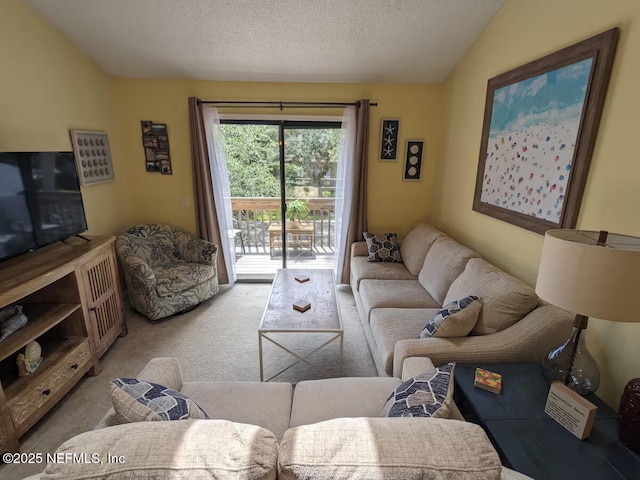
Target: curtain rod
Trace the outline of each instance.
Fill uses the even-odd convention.
[[[298,102],[276,101],[266,101],[262,102],[248,101],[208,101],[198,100],[198,104],[216,104],[222,107],[235,108],[278,108],[281,110],[284,108],[306,108],[310,107],[325,108],[334,108],[359,105],[360,102],[354,102],[350,103],[342,102]],[[370,103],[369,106],[377,106],[377,103]]]

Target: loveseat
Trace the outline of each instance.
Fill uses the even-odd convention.
[[[63,462],[48,464],[44,473],[29,479],[50,480],[62,478],[87,479],[98,473],[108,478],[245,479],[330,479],[524,479],[528,477],[503,467],[496,452],[481,427],[463,421],[452,399],[448,405],[449,418],[387,418],[382,416],[382,409],[389,394],[402,383],[402,379],[387,377],[338,378],[300,382],[295,387],[288,383],[232,382],[183,382],[179,362],[170,358],[158,358],[149,362],[137,378],[164,385],[187,395],[208,413],[211,420],[152,421],[121,424],[118,416],[112,408],[93,431],[78,435],[64,443],[56,453],[63,458],[82,458],[79,454],[95,455],[104,464]],[[435,368],[428,358],[412,358],[405,361],[404,376],[410,378]],[[106,462],[107,454],[114,458],[123,458],[122,462]]]
[[[416,356],[428,357],[436,364],[452,361],[460,363],[539,363],[546,353],[569,337],[572,321],[570,314],[556,307],[543,303],[532,288],[487,262],[476,253],[427,223],[419,223],[399,244],[402,263],[368,261],[369,250],[366,242],[352,243],[350,263],[350,282],[363,327],[379,374],[400,377],[405,358]],[[477,322],[469,335],[455,338],[419,338],[421,331],[443,306],[470,295],[481,297],[482,305]]]

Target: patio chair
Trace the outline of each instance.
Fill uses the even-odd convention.
[[[117,237],[116,246],[117,255],[122,265],[129,298],[134,309],[151,319],[155,320],[192,309],[203,301],[215,295],[219,290],[217,271],[217,246],[172,226],[155,224],[145,224],[132,227]]]

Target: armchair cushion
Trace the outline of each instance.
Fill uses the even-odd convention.
[[[215,272],[211,265],[206,265],[195,263],[188,263],[181,261],[157,267],[154,270],[156,278],[156,288],[158,295],[164,297],[181,292],[187,289],[210,279],[214,276]]]

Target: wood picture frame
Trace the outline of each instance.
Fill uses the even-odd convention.
[[[96,131],[90,131],[71,129],[70,134],[74,153],[76,160],[76,164],[81,185],[85,186],[115,181],[108,135],[106,132]]]
[[[421,181],[422,167],[424,153],[424,140],[410,140],[412,139],[406,141],[405,161],[403,171],[403,181]]]
[[[474,196],[473,210],[541,234],[550,229],[575,227],[589,168],[619,35],[619,29],[615,28],[490,79],[488,82],[479,159]]]

